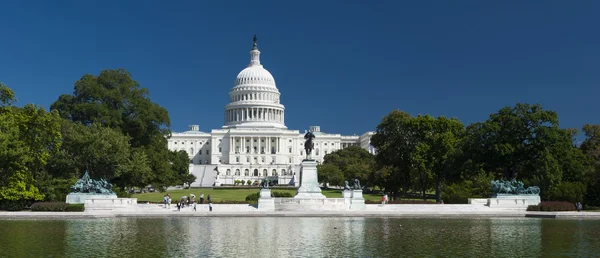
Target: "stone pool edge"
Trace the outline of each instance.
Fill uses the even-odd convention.
[[[150,213],[144,212],[38,212],[23,211],[17,212],[0,212],[0,220],[23,219],[32,219],[36,220],[47,219],[89,219],[112,218],[169,218],[174,217],[178,218],[185,217],[320,217],[324,218],[329,217],[346,217],[391,218],[519,218],[543,218],[566,219],[600,219],[600,212],[529,212],[518,210],[513,211],[505,211],[496,213],[488,212],[410,212],[342,212],[303,211],[267,212],[216,212],[200,211],[196,212],[192,211],[174,211],[154,212]]]

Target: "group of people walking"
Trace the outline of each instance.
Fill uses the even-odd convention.
[[[180,210],[185,207],[189,207],[191,205],[194,211],[197,211],[195,196],[194,194],[190,194],[190,197],[186,196],[182,196],[179,202],[176,203],[177,211],[181,211]],[[170,194],[166,194],[163,199],[164,205],[165,208],[169,208],[170,210],[170,206],[172,202]],[[207,196],[207,200],[209,211],[212,211],[213,207],[210,194],[208,195]],[[204,195],[202,192],[199,199],[198,204],[204,204]]]

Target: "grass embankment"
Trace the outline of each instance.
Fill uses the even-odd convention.
[[[171,195],[171,200],[178,200],[183,196],[188,196],[193,193],[196,197],[196,200],[199,200],[200,194],[204,194],[205,200],[209,194],[212,201],[216,202],[229,201],[245,201],[247,195],[258,192],[259,188],[253,189],[236,189],[202,188],[200,189],[190,189],[172,190],[165,192]],[[155,192],[153,193],[144,193],[131,195],[134,198],[138,198],[138,201],[161,202],[165,193],[159,192]],[[328,198],[342,198],[342,190],[336,190],[328,189],[321,192]],[[364,194],[363,196],[366,201],[381,201],[381,195],[377,194]],[[296,193],[296,189],[271,189],[271,191],[288,192],[295,196]]]

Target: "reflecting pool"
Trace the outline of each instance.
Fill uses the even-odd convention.
[[[327,218],[265,217],[259,218],[179,217],[175,218],[120,218],[53,220],[0,220],[0,257],[324,257],[420,257],[425,256],[522,257],[559,256],[595,257],[600,253],[600,220],[571,220],[524,218],[490,218],[472,219],[432,218],[413,219],[395,218]]]

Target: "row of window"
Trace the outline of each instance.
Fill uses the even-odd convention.
[[[181,140],[180,145],[185,145],[187,143],[193,144],[193,141],[188,142],[182,141]],[[196,142],[200,145],[204,144],[203,143],[203,141],[198,141],[200,142]],[[179,143],[176,141],[174,141],[173,144],[176,145]],[[206,141],[206,145],[208,145],[211,143],[208,141]]]
[[[244,172],[244,176],[271,176],[277,176],[279,175],[276,169],[271,170],[271,175],[268,175],[268,170],[263,168],[262,173],[259,174],[259,169],[254,169],[252,175],[250,174],[250,170],[245,168]],[[241,176],[241,174],[240,169],[236,169],[233,175],[237,176]],[[233,174],[232,173],[231,169],[227,169],[225,173],[226,176],[230,176]],[[288,173],[285,169],[281,169],[281,175],[288,175]]]

